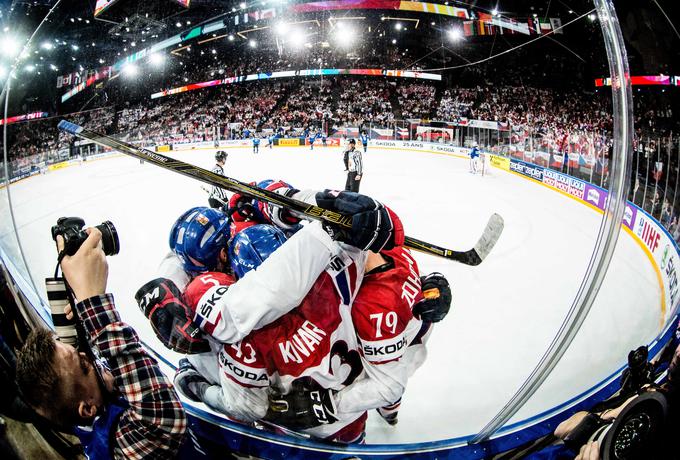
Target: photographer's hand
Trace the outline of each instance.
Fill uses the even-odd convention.
[[[108,266],[106,257],[101,246],[101,232],[95,228],[88,228],[87,231],[89,235],[74,256],[64,256],[60,263],[63,274],[78,301],[105,294],[108,274]],[[57,249],[61,252],[64,246],[63,237],[57,236]]]
[[[600,460],[599,447],[599,442],[595,441],[591,441],[581,447],[580,451],[575,460]]]

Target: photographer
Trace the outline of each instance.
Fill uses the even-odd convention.
[[[186,430],[185,414],[171,383],[161,372],[157,364],[142,347],[135,331],[120,320],[111,294],[105,294],[108,266],[102,246],[102,234],[97,228],[89,228],[88,236],[74,255],[61,257],[61,268],[76,300],[76,316],[81,323],[86,344],[78,349],[58,341],[52,331],[44,329],[33,330],[18,356],[17,381],[28,403],[41,415],[56,425],[73,432],[79,437],[89,459],[118,458],[173,458],[178,451]],[[57,235],[57,248],[63,256],[64,239]],[[66,308],[67,317],[73,317],[73,312]]]

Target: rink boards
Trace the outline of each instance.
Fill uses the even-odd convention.
[[[473,386],[461,385],[459,391],[442,385],[431,390],[433,382],[426,382],[419,370],[413,378],[404,401],[404,414],[400,420],[403,427],[397,426],[398,437],[379,425],[380,420],[369,420],[369,442],[377,443],[349,449],[315,443],[305,440],[273,435],[230,422],[200,405],[187,405],[188,410],[199,424],[197,428],[203,434],[249,453],[269,457],[278,457],[283,454],[297,457],[304,456],[311,458],[329,457],[344,458],[350,455],[359,455],[363,458],[374,456],[384,458],[406,453],[416,454],[420,457],[439,457],[451,455],[461,458],[480,458],[492,452],[497,452],[550,431],[556,422],[564,416],[564,412],[571,412],[607,396],[618,388],[617,377],[625,360],[626,346],[632,344],[618,344],[618,357],[608,360],[606,375],[591,376],[588,385],[583,385],[579,391],[568,394],[563,390],[559,403],[547,401],[543,404],[535,404],[510,422],[490,443],[479,446],[467,446],[467,441],[481,426],[478,420],[471,420],[465,431],[464,419],[461,423],[460,435],[444,437],[444,433],[418,433],[418,425],[428,425],[427,421],[411,421],[408,416],[419,412],[409,405],[409,400],[416,400],[422,407],[420,414],[427,413],[427,400],[420,401],[419,393],[429,392],[436,394],[443,388],[442,394],[461,393]],[[499,190],[508,191],[508,187],[516,188],[518,192],[534,194],[541,189],[561,192],[547,199],[564,207],[564,197],[568,196],[582,211],[571,209],[567,212],[578,212],[577,218],[597,223],[606,198],[606,191],[573,181],[579,180],[545,170],[537,166],[503,158],[492,158],[493,165],[508,172],[494,171],[494,177],[482,178],[458,174],[461,168],[464,174],[468,163],[456,160],[467,158],[467,150],[436,144],[428,144],[420,142],[373,141],[365,157],[368,165],[377,166],[376,159],[380,159],[380,166],[386,168],[390,180],[403,173],[390,169],[390,158],[413,158],[414,163],[422,159],[426,165],[423,170],[430,174],[436,174],[438,168],[451,167],[450,172],[463,187],[477,187],[477,191],[483,191],[490,186],[498,186]],[[13,190],[15,209],[21,209],[18,225],[24,241],[28,241],[30,236],[45,239],[44,230],[53,219],[54,210],[41,210],[36,213],[35,200],[49,201],[49,197],[33,197],[30,190],[23,190],[24,186],[37,187],[42,180],[50,182],[55,178],[64,175],[64,180],[82,176],[98,163],[109,166],[96,166],[97,174],[91,179],[101,187],[106,188],[128,180],[141,190],[137,183],[146,181],[145,188],[153,189],[154,197],[143,206],[145,213],[135,216],[136,226],[141,219],[150,230],[156,226],[167,229],[177,213],[177,208],[194,206],[198,199],[205,200],[205,195],[191,191],[186,201],[161,187],[165,182],[174,180],[171,175],[148,170],[149,166],[144,167],[142,172],[132,169],[135,162],[127,159],[114,157],[109,161],[87,162],[82,165],[74,164],[69,167],[54,169],[46,175],[20,182]],[[655,289],[659,291],[659,295],[652,296],[655,304],[649,319],[644,320],[643,334],[638,337],[636,343],[642,340],[652,345],[651,355],[657,351],[664,338],[669,336],[672,331],[669,327],[677,309],[677,290],[676,269],[679,259],[676,245],[665,230],[652,218],[634,206],[629,206],[624,224],[625,235],[620,238],[620,245],[632,248],[628,252],[637,251],[632,257],[634,267],[630,269],[631,281],[636,274],[645,280],[646,291]],[[465,291],[453,295],[463,306],[455,305],[454,318],[465,324],[470,315],[482,315],[480,322],[484,321],[487,329],[494,330],[497,325],[486,323],[489,318],[484,317],[484,312],[466,308],[470,300],[465,297],[485,299],[484,306],[491,310],[514,289],[518,288],[516,279],[504,286],[498,273],[504,273],[520,259],[513,257],[514,243],[520,244],[526,235],[512,235],[513,229],[525,224],[521,220],[513,221],[511,211],[506,210],[500,214],[507,215],[507,241],[502,240],[486,262],[487,268],[481,267],[477,273],[482,273],[479,280],[458,267],[443,266],[429,259],[418,258],[421,268],[443,271],[451,279],[460,280],[454,287],[472,285],[478,290],[472,297]],[[129,247],[141,248],[154,246],[155,241],[142,236],[139,241],[134,242],[122,240],[127,233],[124,214],[128,208],[117,203],[115,198],[109,199],[105,189],[101,194],[97,190],[83,193],[66,184],[56,185],[52,191],[55,195],[73,193],[82,200],[94,199],[92,213],[82,213],[82,205],[75,197],[71,212],[83,215],[89,223],[97,223],[106,218],[110,218],[118,225],[119,220],[125,232],[121,232],[121,243],[124,251]],[[456,205],[457,213],[465,215],[465,227],[469,226],[473,229],[458,235],[455,230],[451,232],[459,239],[474,242],[479,225],[477,221],[484,222],[492,208],[500,205],[497,198],[495,202],[483,203],[480,210],[461,203]],[[134,293],[135,286],[125,286],[113,279],[120,268],[138,267],[140,272],[153,273],[153,267],[143,261],[139,261],[122,252],[117,258],[111,258],[111,291],[115,293],[125,293],[124,299],[130,299],[130,292]],[[371,189],[371,178],[379,173],[370,171],[362,191],[374,195],[388,203],[395,201],[403,207],[413,201],[414,197],[408,194],[405,198],[395,192],[394,195],[385,191],[393,184],[385,182],[381,187]],[[292,162],[315,161],[301,148],[288,150],[279,148],[270,153],[267,161],[275,164],[279,156],[289,156]],[[170,374],[177,357],[160,349],[154,337],[141,334],[151,350],[158,354]],[[32,272],[34,266],[42,265],[51,266],[41,271],[49,272],[54,264],[31,252],[43,252],[53,249],[42,241],[37,248],[26,248]],[[432,337],[440,343],[433,343],[431,360],[441,363],[445,357],[441,351],[448,347],[459,348],[461,343],[449,343],[440,335]],[[201,155],[201,166],[210,167],[211,148],[202,146],[191,152],[178,152],[185,159]],[[429,235],[427,226],[411,219],[410,208],[403,213],[405,221],[413,224],[408,232],[414,236]],[[140,314],[133,307],[133,311],[124,311],[124,319],[143,332],[145,327]],[[272,170],[264,173],[275,174],[281,171],[279,177],[293,177],[296,170],[284,170],[289,160],[282,160]],[[505,297],[492,298],[487,302],[483,290],[488,286],[499,287],[504,291]],[[252,170],[253,163],[247,160],[242,171],[237,171],[239,164],[235,165],[234,177],[249,179],[245,172]],[[166,193],[180,202],[174,207],[163,206],[159,199]],[[320,187],[324,181],[345,181],[341,173],[334,176],[321,177],[314,186]],[[238,157],[236,162],[246,158],[240,155],[250,154],[249,149],[241,146],[229,151]],[[432,165],[428,155],[418,155],[422,152],[436,153],[443,156]],[[560,320],[556,314],[552,317],[543,319],[540,324],[550,323],[550,328]],[[446,242],[445,233],[439,234],[435,232],[431,238],[433,242]],[[516,377],[506,390],[505,394],[514,390],[516,382],[521,382],[526,375]],[[465,376],[458,375],[461,365],[453,366],[453,378],[464,380]],[[479,420],[486,419],[494,414],[494,410],[488,408]],[[447,203],[457,200],[447,200],[432,206],[438,211]],[[304,180],[301,175],[290,180],[295,186]],[[460,418],[466,411],[452,412],[452,418]],[[120,171],[114,171],[118,162],[126,162]],[[547,241],[537,249],[545,252],[549,245]],[[542,257],[564,257],[564,254],[553,255],[546,252]],[[485,364],[484,350],[476,350],[483,356],[478,359]],[[475,341],[475,335],[471,335],[462,343]],[[439,436],[441,440],[425,440],[429,436]],[[638,294],[640,300],[648,301],[646,294]],[[526,291],[520,298],[531,298],[530,292]],[[371,157],[371,150],[380,147],[380,151]],[[532,219],[521,211],[519,218]],[[492,314],[503,315],[505,311],[498,309]],[[460,336],[463,331],[455,330],[450,334]],[[164,209],[158,210],[151,207],[152,202]],[[507,400],[504,394],[499,394],[498,401]],[[581,242],[581,246],[588,243],[590,235]],[[520,310],[512,312],[512,316],[521,316]],[[418,207],[427,209],[427,205],[418,202]],[[108,209],[95,209],[98,203]],[[466,247],[468,241],[462,241],[459,246]],[[549,338],[551,332],[544,334],[543,340]],[[41,273],[31,273],[39,280]],[[527,227],[525,233],[531,234],[531,227]],[[332,160],[339,162],[339,153]],[[459,223],[456,218],[451,217],[451,222]],[[323,151],[317,155],[332,155]],[[541,259],[537,258],[533,265],[539,264]],[[31,215],[27,215],[26,209],[31,209]],[[577,282],[578,276],[568,282]],[[587,217],[588,212],[597,218]],[[68,171],[78,171],[78,176]],[[445,324],[446,328],[457,324]],[[531,314],[540,313],[539,308]],[[517,195],[525,198],[532,195]],[[127,263],[119,262],[123,257]],[[448,190],[445,183],[441,188]],[[450,424],[454,425],[459,422],[455,420]],[[471,329],[468,322],[465,329]],[[260,145],[261,151],[268,152]],[[228,164],[227,174],[231,174]],[[96,195],[91,198],[87,193]],[[511,308],[520,308],[517,304]],[[404,434],[398,430],[410,432]],[[408,442],[399,442],[403,438]],[[509,263],[504,268],[502,263]],[[538,183],[544,187],[537,188]],[[60,207],[56,203],[53,208]],[[139,201],[144,201],[140,195]],[[531,266],[526,270],[531,272]],[[485,379],[480,374],[479,379]],[[627,328],[637,327],[632,325]]]

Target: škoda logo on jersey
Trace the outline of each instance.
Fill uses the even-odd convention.
[[[212,334],[216,326],[221,321],[221,310],[217,303],[224,295],[228,290],[228,286],[214,286],[204,293],[198,303],[194,320],[196,322],[200,329],[209,334]]]
[[[266,370],[267,369],[251,367],[235,359],[228,354],[234,350],[227,351],[223,348],[219,354],[219,361],[222,371],[233,380],[248,386],[266,387],[270,384]],[[233,346],[225,345],[225,348]]]
[[[404,334],[401,334],[391,339],[378,341],[362,341],[361,343],[364,356],[367,361],[372,362],[382,362],[396,359],[402,356],[408,344],[407,339]]]

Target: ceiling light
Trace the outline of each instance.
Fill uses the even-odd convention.
[[[449,36],[452,41],[458,41],[462,39],[463,35],[460,29],[456,28],[452,28],[448,33]]]
[[[136,75],[138,71],[137,67],[133,64],[129,63],[124,66],[122,70],[125,75],[129,77],[134,76]]]
[[[160,66],[164,62],[165,58],[164,55],[157,53],[153,53],[149,55],[149,62],[156,66]]]
[[[252,48],[255,48],[257,46],[257,42],[256,41],[251,39],[249,42],[249,46]]]
[[[8,56],[13,57],[20,53],[20,45],[15,38],[9,35],[7,35],[0,40],[0,46],[2,49],[2,53]]]
[[[280,35],[284,35],[289,29],[289,25],[286,23],[282,22],[276,25],[276,32]]]

